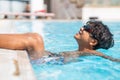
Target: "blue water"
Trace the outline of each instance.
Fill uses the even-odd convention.
[[[74,62],[67,64],[63,65],[47,64],[32,64],[34,70],[37,78],[39,80],[120,80],[120,63],[110,61],[106,59],[96,56],[87,56],[85,57],[80,57],[80,61],[78,62]],[[45,21],[41,22],[44,23],[43,31],[45,46],[46,50],[56,53],[64,51],[70,51],[77,50],[77,44],[73,36],[78,32],[80,28],[83,24],[83,22],[79,21],[50,21],[46,22]],[[111,31],[114,35],[115,43],[114,47],[108,50],[102,50],[104,49],[97,50],[102,52],[105,54],[118,58],[120,58],[120,21],[115,22],[117,21],[110,22],[104,21],[104,23],[108,25]],[[29,26],[26,26],[25,30],[27,28],[26,32],[32,32],[32,24],[25,23],[25,25],[29,25],[31,26],[27,27]],[[24,30],[23,32],[25,32]]]

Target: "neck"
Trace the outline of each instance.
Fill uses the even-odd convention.
[[[80,45],[79,43],[78,47],[79,45],[78,50],[78,51],[82,51],[89,50],[93,50],[91,46],[85,45]]]

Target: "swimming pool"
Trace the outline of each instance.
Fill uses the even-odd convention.
[[[103,58],[96,56],[88,56],[84,57],[80,57],[80,61],[78,62],[74,62],[67,64],[63,65],[49,64],[32,64],[34,70],[37,78],[39,80],[120,80],[120,75],[119,77],[120,71],[120,63],[113,62]],[[78,32],[83,23],[82,21],[39,21],[35,22],[21,22],[22,23],[16,22],[16,27],[19,33],[28,32],[32,32],[36,31],[41,34],[44,38],[45,46],[46,50],[56,53],[64,51],[72,51],[77,49],[77,44],[74,38],[73,37],[76,32]],[[108,55],[118,58],[120,58],[120,26],[120,22],[118,21],[104,21],[104,23],[108,25],[111,31],[114,35],[115,43],[114,47],[108,50],[104,50],[100,49],[99,51],[100,51]],[[33,26],[35,27],[33,31]],[[39,24],[42,23],[44,24]],[[32,24],[34,23],[34,25]],[[43,28],[40,28],[41,27]]]

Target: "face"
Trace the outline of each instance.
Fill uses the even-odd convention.
[[[91,35],[87,29],[88,28],[82,27],[79,32],[75,34],[74,38],[79,42],[85,43],[89,43],[90,39],[91,39]]]

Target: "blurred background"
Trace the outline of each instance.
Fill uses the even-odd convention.
[[[44,18],[44,19],[48,18],[57,19],[84,19],[93,18],[108,19],[106,20],[113,19],[120,19],[120,14],[119,16],[120,10],[120,0],[0,0],[0,19],[32,19],[40,19]]]
[[[120,27],[119,29],[120,23],[120,0],[0,0],[0,34],[11,34],[26,33],[33,32],[41,34],[44,40],[46,50],[57,53],[63,51],[67,51],[76,50],[77,46],[77,44],[73,37],[79,30],[88,19],[97,19],[101,20],[107,25],[108,25],[113,34],[114,34],[115,44],[114,48],[111,49],[107,51],[105,50],[100,50],[100,52],[102,52],[117,58],[120,58]],[[120,80],[120,75],[119,77],[120,69],[120,64],[118,63],[114,63],[108,60],[93,56],[94,57],[85,57],[80,59],[80,62],[75,63],[71,64],[72,63],[62,66],[58,65],[32,64],[37,80],[90,80]],[[0,72],[1,74],[0,79],[3,80],[35,80],[35,79],[30,78],[35,76],[31,73],[32,69],[31,69],[25,66],[31,66],[28,61],[28,63],[27,64],[24,60],[29,58],[23,57],[24,56],[20,52],[2,51],[0,49],[0,63],[2,66]],[[23,65],[23,69],[20,69],[21,75],[17,76],[13,75],[15,69],[15,65],[11,62],[15,62],[12,60],[18,60],[19,67]],[[118,54],[113,54],[116,53]],[[38,62],[39,64],[39,59]]]

